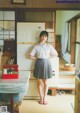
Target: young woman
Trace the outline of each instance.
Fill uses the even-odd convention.
[[[40,96],[40,100],[39,102],[40,104],[44,104],[45,105],[49,103],[47,101],[46,98],[48,90],[47,80],[52,77],[52,70],[50,60],[51,55],[53,57],[59,56],[58,55],[58,54],[56,50],[51,45],[46,43],[46,42],[48,38],[48,32],[46,31],[42,31],[40,34],[39,39],[40,37],[40,40],[38,44],[36,44],[30,53],[30,58],[34,60],[36,60],[34,68],[34,77],[36,77],[38,82],[38,87]]]

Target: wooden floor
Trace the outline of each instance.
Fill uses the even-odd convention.
[[[19,106],[20,110],[19,108],[19,113],[34,113],[32,112],[37,113],[74,113],[74,95],[70,95],[62,94],[63,95],[49,96],[47,97],[48,103],[47,105],[40,105],[38,102],[38,100],[23,100],[23,101],[20,107]]]

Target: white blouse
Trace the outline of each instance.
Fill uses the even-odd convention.
[[[35,56],[35,54],[37,58],[51,58],[49,57],[53,56],[51,57],[58,56],[58,54],[56,50],[54,49],[52,45],[48,44],[43,44],[45,45],[39,44],[37,44],[37,46],[36,44],[30,53],[31,56]]]

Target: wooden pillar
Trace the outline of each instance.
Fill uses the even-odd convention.
[[[71,53],[71,63],[75,63],[75,47],[76,35],[76,20],[74,19],[72,19],[71,24],[71,51],[70,49]]]

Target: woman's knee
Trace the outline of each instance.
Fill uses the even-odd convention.
[[[48,84],[48,80],[46,79],[47,80],[43,80],[45,86],[49,85]]]

